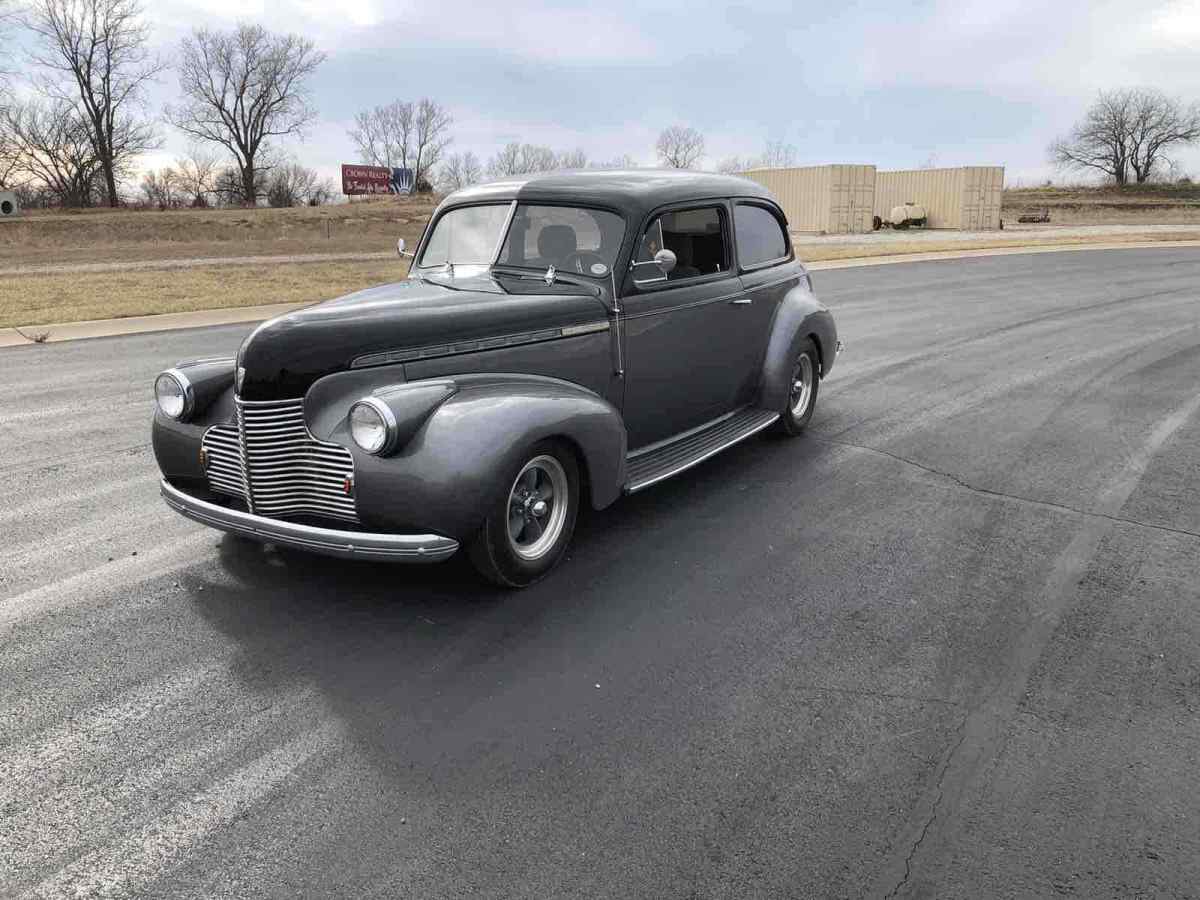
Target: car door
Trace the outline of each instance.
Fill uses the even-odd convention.
[[[643,447],[704,424],[736,408],[744,392],[750,365],[745,339],[752,303],[746,296],[734,267],[728,204],[722,201],[674,207],[652,215],[639,236],[621,299],[625,385],[623,409],[630,449]],[[661,248],[676,253],[676,269],[664,275],[652,260]]]
[[[743,338],[747,349],[760,363],[765,354],[775,313],[785,294],[795,286],[804,275],[804,270],[795,260],[782,212],[769,202],[758,200],[734,200],[733,215],[738,269],[746,298],[750,301],[743,324]]]

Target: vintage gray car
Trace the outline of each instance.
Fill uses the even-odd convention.
[[[153,442],[167,504],[195,521],[254,539],[343,557],[418,562],[442,561],[464,546],[483,575],[504,586],[527,586],[556,566],[570,541],[582,502],[599,509],[682,471],[769,427],[794,436],[810,421],[821,385],[841,348],[831,313],[815,298],[806,268],[794,256],[783,213],[766,189],[745,179],[682,171],[580,171],[510,179],[458,191],[440,203],[416,248],[409,278],[267,320],[246,338],[235,357],[182,362],[157,377]]]

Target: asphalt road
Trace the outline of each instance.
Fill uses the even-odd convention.
[[[160,503],[148,434],[151,377],[177,358],[234,350],[245,325],[0,351],[0,896],[637,898],[1198,896],[1200,883],[1200,250],[1133,250],[973,259],[819,273],[816,287],[834,308],[849,349],[825,386],[809,436],[795,441],[757,439],[583,522],[564,568],[528,592],[504,595],[482,587],[464,563],[421,569],[340,563],[241,544],[174,516]]]

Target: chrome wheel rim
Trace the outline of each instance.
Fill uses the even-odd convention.
[[[540,455],[527,462],[513,483],[508,500],[507,533],[510,547],[519,558],[532,561],[541,558],[555,546],[565,526],[569,494],[566,472],[556,458],[549,455]]]
[[[807,409],[812,395],[814,380],[814,368],[811,358],[806,354],[799,356],[793,375],[790,396],[790,409],[793,417],[801,417]]]

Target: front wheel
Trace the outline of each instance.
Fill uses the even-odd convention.
[[[811,339],[805,339],[801,344],[792,372],[787,400],[777,425],[777,432],[791,436],[798,435],[808,424],[814,412],[819,386],[819,364],[816,348]]]
[[[528,586],[546,575],[560,561],[573,534],[579,503],[579,473],[574,454],[557,442],[543,442],[530,449],[505,485],[500,501],[489,513],[470,549],[471,562],[482,575],[498,585],[517,588]]]

